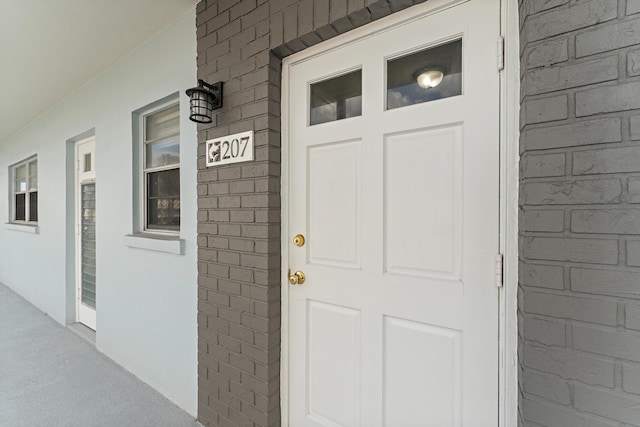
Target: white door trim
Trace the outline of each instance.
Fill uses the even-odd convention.
[[[517,344],[518,326],[517,322],[518,232],[518,217],[519,107],[519,44],[518,5],[516,0],[501,0],[500,34],[505,38],[505,68],[500,77],[500,246],[504,259],[504,286],[500,292],[500,338],[499,427],[517,425],[518,367]],[[282,81],[281,119],[282,125],[281,168],[281,342],[280,390],[281,396],[281,420],[283,426],[289,426],[289,312],[288,308],[289,292],[287,273],[289,254],[289,186],[290,182],[289,159],[289,131],[288,109],[290,66],[359,40],[391,29],[397,26],[470,0],[431,0],[339,36],[286,58],[283,62]]]
[[[505,39],[504,52],[504,69],[500,77],[500,214],[500,246],[504,259],[503,280],[504,286],[500,294],[500,354],[499,427],[515,426],[518,422],[518,395],[519,391],[518,376],[518,326],[517,305],[518,283],[518,198],[519,176],[519,139],[520,103],[519,99],[520,87],[519,12],[517,0],[501,0],[501,36]]]

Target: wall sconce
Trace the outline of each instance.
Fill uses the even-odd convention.
[[[436,69],[422,69],[416,77],[417,84],[421,87],[427,89],[435,87],[439,85],[442,81],[444,77],[444,73],[443,70],[435,68]]]
[[[207,83],[200,79],[198,81],[198,86],[186,90],[186,94],[190,97],[190,120],[197,123],[211,123],[213,119],[212,116],[212,111],[222,107],[222,82],[218,82],[212,85]]]

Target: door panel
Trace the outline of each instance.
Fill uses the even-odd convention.
[[[384,344],[385,376],[384,390],[385,418],[385,426],[459,426],[462,392],[461,358],[462,344],[461,331],[454,330],[412,321],[385,316]]]
[[[415,131],[396,135],[390,135],[385,138],[385,261],[387,273],[448,278],[459,281],[461,254],[461,223],[460,218],[462,173],[462,125],[455,125],[450,127]]]
[[[361,198],[360,141],[350,141],[309,147],[308,209],[309,223],[308,240],[309,262],[318,265],[328,265],[355,268],[360,268],[360,248]],[[332,174],[327,174],[326,170],[333,170]]]
[[[357,426],[359,414],[359,406],[344,405],[343,402],[360,402],[359,360],[361,356],[360,339],[360,311],[352,309],[310,300],[307,312],[308,316],[308,409],[310,416],[323,425]]]
[[[289,180],[288,187],[288,268],[306,273],[303,285],[288,285],[289,421],[291,426],[446,426],[469,427],[498,425],[498,291],[494,283],[494,261],[498,248],[498,192],[499,188],[498,111],[499,82],[495,59],[500,3],[472,0],[388,29],[384,27],[328,51],[286,60],[288,159]],[[386,110],[387,63],[433,48],[435,53],[414,55],[432,61],[446,57],[445,44],[457,48],[454,76],[443,75],[457,90],[437,95],[401,76],[394,81],[394,108]],[[310,85],[361,69],[362,115],[311,125]],[[329,89],[317,103],[340,111],[339,102],[361,88],[340,88],[328,84],[316,86]],[[407,58],[408,76],[421,75],[423,64]],[[301,248],[291,242],[296,233],[307,237]],[[401,106],[403,90],[411,105]]]

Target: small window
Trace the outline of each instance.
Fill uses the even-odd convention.
[[[144,216],[145,230],[152,231],[180,231],[180,173],[179,104],[177,103],[141,116],[142,121],[141,125],[143,136],[142,152],[144,196]]]
[[[451,42],[387,61],[387,109],[393,109],[410,105],[432,101],[462,94],[462,39]]]
[[[12,185],[12,221],[16,222],[37,223],[38,219],[37,188],[38,181],[37,174],[37,158],[32,158],[22,162],[11,167]]]
[[[314,125],[328,122],[362,115],[362,70],[358,70],[344,75],[319,82],[311,84],[310,89],[310,125]]]

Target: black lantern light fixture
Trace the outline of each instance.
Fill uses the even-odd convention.
[[[186,94],[190,97],[190,120],[197,123],[211,123],[213,119],[212,115],[212,111],[222,107],[222,82],[218,82],[212,85],[207,83],[199,78],[198,82],[198,86],[186,90]]]

